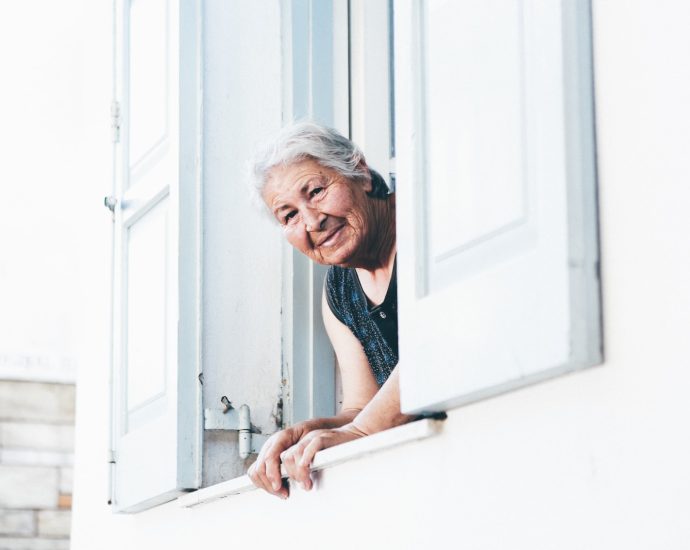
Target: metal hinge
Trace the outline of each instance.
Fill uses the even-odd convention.
[[[111,135],[113,143],[119,143],[120,139],[120,103],[116,100],[111,101]]]
[[[112,196],[108,196],[104,197],[104,206],[113,214],[115,213],[115,209],[117,204],[117,198],[116,198]]]
[[[113,480],[116,461],[116,452],[112,449],[108,451],[108,462],[109,466],[108,471],[108,496],[107,503],[109,506],[113,504],[114,500],[114,485]]]
[[[396,190],[396,158],[392,157],[389,161],[389,188],[391,193],[394,193]]]
[[[257,454],[270,435],[256,433],[252,428],[250,417],[250,408],[245,404],[241,405],[239,409],[235,409],[225,395],[221,400],[224,406],[224,410],[218,409],[204,409],[204,429],[209,430],[217,430],[238,431],[239,456],[243,459],[247,458],[251,454]]]

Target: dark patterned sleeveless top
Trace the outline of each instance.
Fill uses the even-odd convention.
[[[348,327],[361,343],[373,373],[379,386],[383,385],[398,362],[397,283],[395,264],[392,275],[384,301],[378,306],[372,308],[363,290],[355,269],[331,266],[326,277],[326,296],[328,304],[335,317]]]

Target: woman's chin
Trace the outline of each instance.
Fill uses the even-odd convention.
[[[318,250],[318,254],[310,255],[311,259],[320,264],[329,266],[333,265],[341,267],[351,267],[350,263],[352,254],[350,254],[348,250],[336,249],[332,249]]]

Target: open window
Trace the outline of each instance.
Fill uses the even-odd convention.
[[[585,2],[442,2],[414,0],[284,0],[279,3],[207,3],[172,0],[117,0],[115,101],[113,108],[115,147],[115,190],[108,203],[114,214],[112,499],[117,511],[135,511],[154,506],[184,492],[241,476],[249,463],[239,456],[237,434],[205,426],[204,410],[221,410],[221,398],[250,406],[252,429],[266,434],[309,417],[333,415],[337,407],[335,358],[322,325],[320,300],[326,268],[314,264],[284,242],[278,230],[252,209],[244,181],[245,163],[260,140],[296,118],[311,117],[350,136],[397,193],[399,334],[403,412],[440,411],[601,361],[597,229],[589,4]]]
[[[392,0],[334,0],[330,2],[295,0],[284,4],[283,19],[286,27],[284,46],[286,70],[284,123],[307,117],[335,128],[355,141],[363,150],[370,166],[380,172],[390,187],[394,175],[394,142],[392,30]],[[289,389],[285,409],[286,424],[320,416],[330,416],[336,411],[338,399],[338,379],[334,355],[321,320],[321,301],[323,281],[329,268],[315,264],[285,243],[283,309],[286,313],[283,319],[283,349],[284,367]]]

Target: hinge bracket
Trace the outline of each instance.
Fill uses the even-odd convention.
[[[204,409],[204,430],[213,430],[238,431],[239,456],[243,459],[247,458],[251,454],[257,454],[270,435],[263,434],[252,432],[252,427],[250,417],[250,409],[245,403],[237,409],[233,408],[229,401],[226,398],[222,401],[225,406],[225,410],[217,409]]]
[[[120,139],[120,103],[116,100],[111,101],[111,137],[113,143],[119,143]]]

